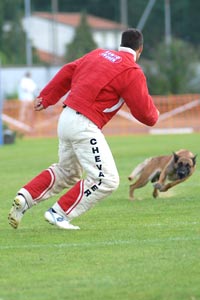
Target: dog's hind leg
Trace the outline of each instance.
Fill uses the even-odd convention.
[[[132,172],[128,177],[128,179],[131,181],[132,180],[141,174],[141,173],[147,165],[152,159],[153,158],[148,158],[146,159],[141,163],[136,166]]]
[[[137,180],[136,182],[130,185],[129,190],[129,198],[130,200],[134,200],[134,190],[142,187],[146,185],[148,182],[149,181],[148,177],[141,175]]]

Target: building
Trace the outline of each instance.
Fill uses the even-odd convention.
[[[23,18],[23,25],[25,30],[28,34],[33,46],[37,49],[38,54],[41,60],[48,63],[56,58],[58,62],[62,62],[62,59],[66,51],[66,47],[73,39],[75,32],[76,28],[80,23],[81,17],[81,13],[61,13],[53,14],[45,12],[36,12],[28,18]],[[105,19],[90,15],[87,15],[87,21],[89,26],[90,26],[93,38],[97,45],[100,47],[108,49],[116,49],[119,45],[120,41],[121,33],[124,29],[124,25]]]

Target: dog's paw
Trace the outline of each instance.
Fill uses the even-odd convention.
[[[154,186],[154,188],[160,191],[160,192],[164,192],[168,190],[169,187],[167,185],[163,185],[159,183],[156,183]]]
[[[156,189],[154,189],[153,193],[153,197],[156,198],[158,197],[158,190]]]
[[[166,185],[163,185],[160,190],[161,192],[165,192],[170,188]]]
[[[161,184],[157,182],[158,183],[156,183],[153,185],[155,189],[160,190],[161,191],[162,189],[162,185]]]

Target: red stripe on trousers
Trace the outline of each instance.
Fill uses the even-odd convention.
[[[76,185],[71,188],[67,193],[60,197],[58,203],[63,210],[68,214],[79,204],[82,198],[83,194],[83,180],[82,180],[78,182],[77,181]]]
[[[50,190],[55,182],[55,176],[52,170],[47,170],[43,171],[23,187],[32,195],[33,200],[38,200],[45,195],[46,192]]]

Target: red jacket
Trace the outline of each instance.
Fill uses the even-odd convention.
[[[122,51],[114,51],[99,49],[92,51],[81,58],[65,65],[61,69],[40,93],[39,97],[43,98],[42,103],[45,108],[58,102],[61,97],[70,91],[67,97],[64,101],[64,104],[79,112],[95,123],[100,129],[113,117],[125,102],[129,108],[133,116],[139,121],[149,126],[153,126],[156,122],[158,118],[158,112],[148,91],[146,79],[142,70],[139,65],[135,63],[133,56],[134,51],[128,48],[122,48]]]

